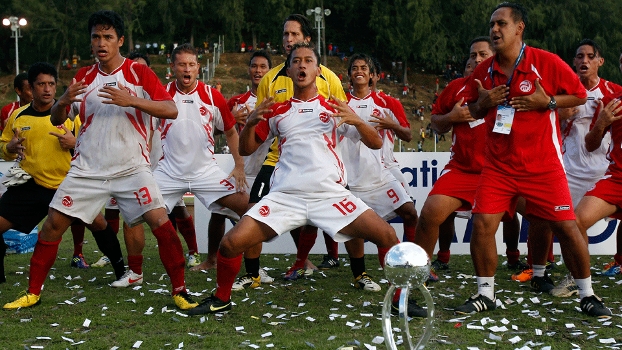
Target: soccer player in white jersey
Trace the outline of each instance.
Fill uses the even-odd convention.
[[[111,11],[98,11],[91,15],[88,22],[92,51],[100,62],[80,70],[68,88],[52,108],[50,121],[57,126],[69,118],[74,119],[78,114],[82,123],[69,173],[58,189],[50,205],[49,213],[41,231],[31,260],[28,292],[12,303],[19,307],[28,307],[39,303],[43,283],[55,260],[63,233],[76,218],[90,224],[111,196],[116,199],[123,216],[132,226],[146,220],[157,240],[161,260],[171,280],[173,300],[180,309],[189,309],[197,305],[187,294],[184,277],[184,258],[181,243],[164,209],[164,201],[150,170],[147,141],[149,132],[150,116],[173,119],[177,117],[177,108],[155,74],[147,67],[125,59],[119,51],[124,42],[124,23],[119,15]]]
[[[176,103],[179,113],[176,120],[164,120],[160,126],[163,154],[154,173],[164,199],[167,210],[171,211],[181,196],[187,192],[192,192],[211,212],[228,208],[240,217],[247,210],[249,196],[245,191],[246,185],[244,170],[244,161],[238,151],[238,134],[235,128],[236,121],[228,107],[226,101],[220,92],[198,80],[199,66],[196,49],[191,44],[182,44],[174,49],[171,55],[171,67],[177,79],[165,87]],[[221,170],[214,157],[214,130],[223,131],[236,165],[230,175]]]
[[[234,96],[227,101],[227,105],[237,122],[236,128],[239,134],[246,123],[246,119],[255,106],[257,100],[256,93],[259,83],[263,77],[271,69],[271,59],[268,53],[262,50],[254,52],[251,56],[249,62],[248,72],[251,83],[250,89],[244,93]],[[215,267],[216,263],[216,255],[220,241],[225,231],[225,222],[227,217],[227,213],[212,212],[208,227],[208,255],[206,260],[200,264],[190,269],[192,271],[208,270]],[[262,165],[269,150],[270,144],[266,143],[260,147],[258,151],[249,156],[244,157],[244,168],[246,180],[249,185],[253,183]],[[258,267],[256,271],[260,274],[257,276],[248,276],[248,274],[240,278],[240,284],[236,282],[235,289],[237,285],[240,290],[253,284],[252,277],[261,278],[261,282],[270,283],[274,280],[268,276],[266,272]],[[251,268],[249,271],[255,270]]]
[[[189,311],[190,315],[220,312],[231,309],[231,288],[241,264],[242,254],[246,248],[274,238],[294,228],[309,224],[319,227],[339,241],[346,241],[352,238],[368,239],[377,245],[380,252],[386,253],[398,240],[392,227],[376,214],[363,202],[345,189],[347,179],[345,170],[336,147],[340,137],[360,139],[369,147],[378,149],[383,145],[377,131],[362,120],[343,101],[336,105],[329,105],[317,92],[315,81],[320,72],[318,55],[311,44],[300,43],[293,46],[289,58],[287,73],[294,83],[294,95],[289,101],[271,106],[273,99],[268,99],[260,104],[250,116],[240,138],[240,148],[243,154],[251,154],[266,140],[274,136],[279,136],[280,157],[273,175],[273,181],[270,192],[251,208],[235,227],[224,236],[218,252],[217,275],[217,288],[214,295],[206,299],[196,308]]]

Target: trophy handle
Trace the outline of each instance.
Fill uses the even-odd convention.
[[[424,296],[426,302],[428,315],[426,321],[424,333],[415,346],[413,345],[408,325],[408,318],[407,314],[408,300],[410,289],[409,287],[401,287],[401,292],[399,302],[399,316],[401,323],[401,328],[403,332],[403,338],[409,350],[420,349],[424,348],[432,334],[435,311],[433,300],[429,291],[423,284],[418,286],[419,289]],[[397,348],[393,335],[393,331],[391,325],[391,307],[393,296],[396,290],[396,285],[390,285],[384,299],[382,312],[383,318],[383,332],[386,346],[388,350],[396,350]]]

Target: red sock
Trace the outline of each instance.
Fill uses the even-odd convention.
[[[305,262],[308,258],[309,252],[313,247],[315,243],[317,236],[317,229],[309,230],[303,228],[300,233],[298,243],[296,260],[294,264],[291,269],[300,269],[304,268]]]
[[[221,255],[219,250],[217,254],[217,287],[215,296],[222,301],[229,301],[231,296],[231,288],[241,267],[242,258],[242,254],[233,258],[227,258]]]
[[[128,256],[128,265],[130,270],[137,274],[142,274],[143,256],[144,255],[132,255]]]
[[[551,240],[550,249],[549,247],[548,261],[552,263],[552,262],[556,261],[555,260],[553,252],[553,240]]]
[[[622,265],[622,254],[618,253],[614,255],[614,259],[618,264]]]
[[[401,288],[397,288],[395,293],[393,297],[392,302],[395,303],[399,302],[399,300],[401,293]]]
[[[191,255],[198,252],[195,229],[192,215],[187,218],[175,218],[176,223],[179,230],[187,245],[188,249],[188,253]]]
[[[404,224],[403,228],[404,230],[404,238],[406,242],[414,242],[415,236],[415,226],[412,226]]]
[[[59,245],[62,239],[54,242],[44,241],[38,238],[35,249],[30,261],[29,292],[36,295],[40,295],[43,284],[48,274],[56,259]]]
[[[511,251],[507,249],[506,250],[507,261],[508,265],[513,265],[517,263],[519,259],[520,255],[520,251],[518,249],[514,251]]]
[[[437,253],[437,260],[438,260],[443,263],[448,264],[451,256],[450,250],[439,250]]]
[[[71,230],[73,238],[74,249],[73,256],[76,256],[82,254],[82,248],[84,239],[85,231],[85,225],[81,223],[76,223],[71,225]]]
[[[334,259],[338,259],[338,244],[336,241],[335,242],[331,236],[324,232],[323,232],[327,253],[330,257]]]
[[[384,268],[385,262],[385,257],[387,253],[391,247],[381,248],[382,247],[377,247],[378,251],[378,256],[379,262],[381,267]]]
[[[106,219],[106,220],[112,229],[115,233],[116,234],[118,234],[120,225],[120,221],[119,218],[115,218],[117,219]]]
[[[154,230],[153,233],[157,241],[160,258],[171,281],[173,289],[172,294],[175,295],[186,291],[185,284],[185,273],[184,269],[185,265],[185,259],[183,255],[183,248],[175,230],[168,219],[166,223]]]

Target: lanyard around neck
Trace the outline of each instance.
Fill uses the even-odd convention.
[[[505,85],[509,87],[512,81],[513,77],[513,76],[518,65],[524,54],[525,48],[526,47],[525,43],[523,43],[518,57],[517,58],[514,65],[512,72],[509,77]],[[490,72],[490,77],[493,89],[495,87],[495,83],[493,77],[493,72],[494,58],[491,63]]]

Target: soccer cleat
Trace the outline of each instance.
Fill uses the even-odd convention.
[[[554,270],[556,266],[556,263],[553,261],[554,262],[548,261],[547,260],[545,267],[546,270],[549,271]]]
[[[131,286],[138,285],[142,285],[143,281],[143,274],[138,274],[134,273],[131,269],[128,269],[122,277],[115,281],[111,283],[111,286],[117,288],[125,288]]]
[[[306,277],[312,276],[315,270],[311,268],[306,268],[304,274],[305,278]]]
[[[538,292],[546,293],[550,293],[551,290],[555,288],[554,284],[550,278],[546,273],[545,275],[541,277],[537,276],[532,277],[530,284],[531,284],[532,289],[533,289]]]
[[[258,278],[252,277],[252,274],[248,273],[247,274],[239,278],[232,286],[232,291],[238,291],[243,290],[246,288],[254,288],[252,289],[259,287],[261,284],[261,276],[257,277]]]
[[[191,299],[191,298],[186,291],[173,295],[173,296],[176,306],[182,310],[189,310],[194,308],[198,306],[199,304]]]
[[[261,283],[264,283],[269,284],[274,282],[274,278],[268,275],[267,271],[266,271],[262,268],[260,268],[259,271],[259,276],[261,279]]]
[[[615,261],[613,261],[605,266],[602,272],[602,275],[605,276],[612,277],[616,275],[620,275],[621,273],[621,266]]]
[[[436,259],[431,265],[432,268],[436,271],[444,270],[448,270],[449,268],[449,267],[448,263],[441,262],[440,260]]]
[[[27,291],[23,291],[14,302],[6,303],[3,307],[3,309],[8,310],[30,307],[36,305],[40,303],[40,296],[32,294]]]
[[[187,260],[187,267],[190,268],[199,265],[201,262],[200,256],[199,254],[195,252],[196,253],[190,254],[188,255]]]
[[[213,313],[217,313],[231,310],[231,300],[224,302],[213,295],[207,298],[206,298],[197,306],[188,311],[188,315],[197,315]]]
[[[599,318],[610,317],[612,314],[611,310],[605,307],[601,299],[595,295],[590,296],[582,298],[580,303],[580,307],[583,312],[591,316],[595,316]]]
[[[323,262],[317,266],[320,270],[326,270],[339,267],[340,263],[338,259],[333,258],[328,255],[324,255]]]
[[[522,271],[528,269],[530,269],[530,265],[520,260],[519,260],[514,264],[509,264],[508,262],[507,267],[508,269],[514,271]]]
[[[94,263],[89,266],[96,268],[100,268],[110,264],[110,261],[107,256],[103,255],[102,255],[97,262]]]
[[[70,266],[76,268],[85,269],[89,268],[89,265],[90,264],[86,263],[84,256],[81,254],[73,256],[71,261]]]
[[[531,280],[533,276],[533,269],[526,269],[519,273],[513,274],[511,277],[512,280],[517,281],[522,283],[527,282]]]
[[[457,314],[472,314],[488,310],[492,310],[496,309],[496,300],[494,299],[492,300],[489,298],[480,294],[477,294],[470,297],[464,304],[457,307],[453,310]]]
[[[426,282],[428,283],[437,282],[439,281],[439,278],[434,269],[430,269],[428,278]]]
[[[362,274],[355,278],[354,283],[355,288],[376,292],[381,290],[381,288],[377,283],[373,281],[369,275],[365,272],[362,273]]]
[[[578,295],[579,293],[578,287],[574,280],[574,278],[570,275],[566,275],[566,277],[554,288],[550,292],[550,294],[556,297],[569,297],[573,295]]]
[[[306,269],[303,268],[299,269],[291,269],[284,275],[284,279],[288,281],[294,281],[305,277],[305,270]]]
[[[427,310],[418,305],[415,300],[409,298],[407,305],[407,313],[408,317],[418,317],[423,318],[427,317]],[[393,315],[399,315],[399,302],[395,301],[397,302],[392,302],[391,313]]]

